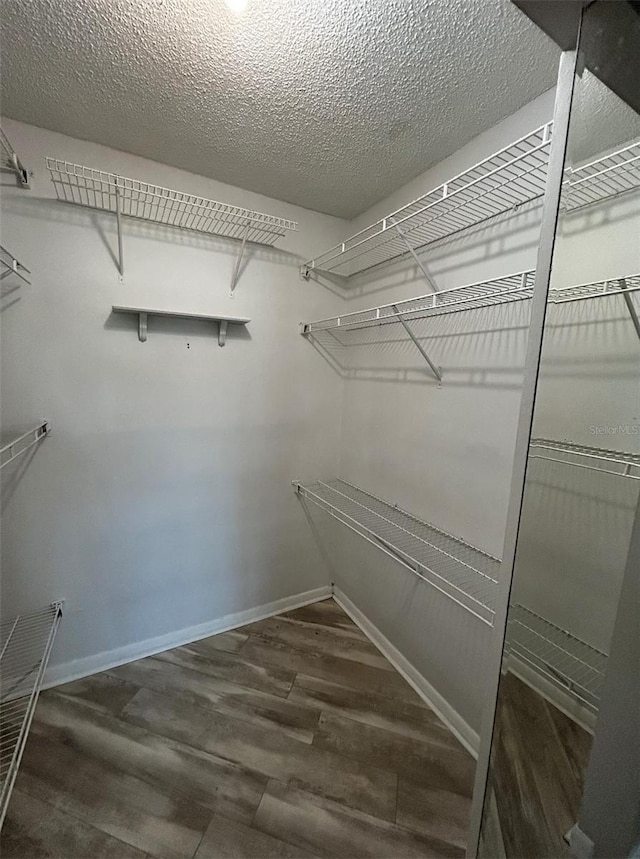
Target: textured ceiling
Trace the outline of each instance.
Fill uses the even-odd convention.
[[[2,108],[10,117],[160,161],[312,209],[345,217],[356,215],[553,85],[559,50],[507,0],[250,0],[244,13],[230,13],[222,0],[0,0],[2,19]]]

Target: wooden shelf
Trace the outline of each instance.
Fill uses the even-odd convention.
[[[225,345],[228,325],[245,325],[250,322],[250,318],[230,316],[218,314],[209,314],[159,309],[155,308],[113,305],[111,310],[115,313],[121,313],[138,315],[138,334],[140,342],[145,342],[147,338],[147,326],[148,316],[161,316],[205,320],[218,323],[218,342],[221,347]]]

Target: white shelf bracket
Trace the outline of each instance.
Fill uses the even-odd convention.
[[[138,335],[140,342],[146,342],[147,338],[148,313],[144,312],[140,312],[138,318]]]
[[[393,219],[389,219],[391,224],[396,231],[421,271],[428,286],[434,293],[438,291],[432,281],[424,265],[418,257],[414,249],[408,240],[405,234],[401,229],[394,221]]]
[[[241,266],[246,247],[246,244],[250,228],[250,223],[247,222],[239,253],[235,263],[234,270],[232,276],[230,294],[232,299],[239,279]],[[224,343],[220,343],[220,345],[224,345]]]
[[[627,291],[627,283],[625,278],[619,279],[620,288],[623,292],[623,296],[636,332],[640,340],[640,322],[637,311],[631,296]]]
[[[218,344],[220,347],[224,347],[226,343],[227,330],[228,324],[226,320],[220,320],[218,324]]]
[[[116,185],[115,192],[116,215],[118,242],[118,263],[119,279],[122,283],[124,279],[123,239],[122,236],[121,211],[121,203],[120,190]]]
[[[404,318],[400,313],[396,305],[392,306],[397,315],[398,320],[403,326],[412,341],[427,363],[433,374],[441,387],[442,381],[442,375],[441,368],[436,367]]]

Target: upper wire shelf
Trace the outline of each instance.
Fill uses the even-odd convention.
[[[607,655],[565,630],[519,604],[512,604],[510,608],[506,644],[507,652],[515,656],[557,687],[568,693],[575,699],[593,712],[597,711],[606,669]]]
[[[633,479],[640,480],[640,453],[631,453],[542,438],[532,438],[530,444],[530,459],[538,459],[551,461],[579,468]]]
[[[544,194],[551,137],[552,123],[547,123],[434,189],[381,219],[305,264],[300,272],[307,278],[312,270],[331,272],[348,277],[460,232],[540,197]]]
[[[3,445],[0,449],[0,469],[5,467],[5,466],[37,444],[51,432],[51,424],[47,421],[42,421],[38,425],[17,437],[12,439],[9,443]]]
[[[566,172],[563,187],[562,208],[570,212],[640,188],[640,140],[610,154],[573,169],[569,168]]]
[[[29,188],[29,174],[17,155],[3,130],[0,127],[0,167],[4,170],[9,170],[15,174],[19,182],[22,187]]]
[[[494,279],[432,293],[402,301],[302,324],[301,329],[303,334],[339,329],[345,332],[398,322],[402,319],[409,322],[428,317],[503,304],[532,298],[535,276],[535,271],[529,270]],[[559,304],[574,301],[616,295],[626,296],[640,290],[640,273],[624,277],[554,289],[549,290],[548,303]]]
[[[4,621],[0,625],[0,719],[2,726],[2,736],[0,746],[0,828],[4,819],[33,716],[57,629],[62,616],[62,602],[58,601],[41,610]]]
[[[30,282],[25,275],[29,275],[30,271],[15,257],[4,247],[0,246],[0,281],[13,274],[22,279],[25,283],[30,284]]]
[[[341,479],[326,482],[318,481],[306,485],[294,480],[297,493],[315,504],[345,525],[404,565],[413,573],[488,625],[493,625],[494,604],[500,561],[456,537],[452,536],[361,489]]]
[[[58,198],[63,201],[183,229],[268,245],[272,245],[288,231],[297,230],[297,222],[188,194],[116,174],[80,165],[47,156],[46,161]]]
[[[302,266],[301,273],[307,279],[313,270],[337,274],[347,278],[388,261],[411,253],[426,277],[426,272],[415,252],[437,241],[454,235],[494,217],[516,209],[543,196],[545,188],[553,123],[548,123],[433,190],[355,234]],[[640,188],[640,141],[636,141],[608,155],[567,171],[563,184],[562,207],[567,211],[575,211],[590,205]]]

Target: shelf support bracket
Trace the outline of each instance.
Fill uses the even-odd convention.
[[[145,312],[141,312],[139,315],[138,334],[140,342],[146,342],[147,338],[147,334],[148,314]]]
[[[230,294],[231,298],[233,298],[240,274],[240,270],[246,247],[250,226],[250,222],[247,222],[239,253],[235,263],[234,270],[232,276]],[[219,344],[224,346],[224,343]]]
[[[442,375],[441,368],[436,367],[404,318],[398,310],[397,305],[393,305],[393,308],[397,315],[398,319],[403,326],[410,338],[425,360],[440,386],[442,382]]]
[[[228,324],[226,320],[219,320],[218,325],[218,344],[220,347],[224,347],[226,343],[227,329]]]
[[[124,278],[123,240],[122,237],[121,212],[121,205],[120,190],[116,185],[115,192],[116,215],[118,242],[118,261],[119,279],[121,283]]]
[[[631,296],[627,291],[627,285],[625,277],[619,280],[620,287],[623,292],[623,296],[632,320],[636,333],[640,340],[640,322],[637,311]]]
[[[418,257],[414,249],[408,240],[405,234],[397,224],[391,218],[390,222],[405,245],[408,251],[411,255],[422,273],[428,286],[434,293],[438,291],[432,281],[424,265]]]

